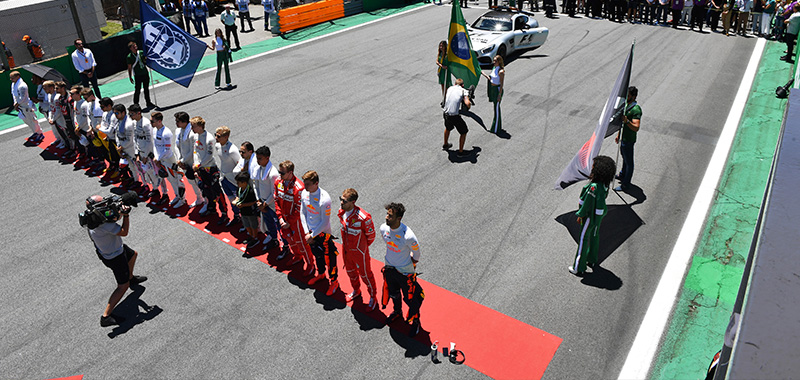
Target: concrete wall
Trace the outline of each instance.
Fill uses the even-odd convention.
[[[45,59],[59,56],[66,53],[65,47],[71,45],[78,36],[67,0],[8,0],[0,2],[0,38],[12,52],[17,66],[32,62],[32,58],[28,52],[22,37],[27,34],[42,45],[45,55]],[[75,0],[76,6],[85,37],[89,41],[95,41],[101,39],[100,27],[106,24],[100,0]]]

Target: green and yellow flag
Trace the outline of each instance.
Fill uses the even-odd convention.
[[[477,58],[477,54],[473,51],[463,15],[458,1],[453,1],[452,5],[451,20],[449,29],[447,57],[449,61],[449,70],[455,77],[463,80],[465,89],[474,84],[477,88],[481,73],[480,66]]]

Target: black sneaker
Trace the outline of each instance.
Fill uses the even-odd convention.
[[[227,217],[221,217],[216,224],[220,226],[225,225],[226,225],[230,222],[229,221]]]
[[[276,259],[281,260],[285,258],[290,252],[290,251],[287,246],[284,246],[283,250],[281,252],[276,258]]]
[[[146,276],[142,276],[134,275],[129,281],[131,285],[136,285],[144,282],[147,281],[148,278]]]
[[[443,144],[442,149],[446,151],[452,147],[453,146],[452,143],[445,143],[447,144]]]
[[[170,201],[169,198],[168,194],[163,194],[156,204],[159,205],[163,205],[169,202]]]
[[[278,245],[277,239],[272,239],[264,245],[266,250],[270,250],[276,247],[278,247],[279,243]]]
[[[115,325],[119,325],[124,322],[125,318],[118,316],[110,315],[108,316],[101,316],[101,318],[100,323],[101,327],[107,327]]]
[[[393,311],[392,313],[387,316],[385,323],[387,325],[402,317],[402,312],[397,311]]]
[[[259,244],[259,240],[257,239],[252,239],[247,242],[247,246],[248,248],[252,248]]]

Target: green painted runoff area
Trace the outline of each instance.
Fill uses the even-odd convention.
[[[768,40],[727,161],[701,236],[694,254],[662,346],[651,371],[650,379],[703,379],[714,354],[722,348],[725,332],[730,319],[754,233],[781,127],[787,100],[775,98],[775,88],[785,84],[792,75],[792,66],[780,60],[785,44]]]
[[[244,46],[238,51],[233,52],[232,58],[234,62],[241,59],[294,44],[306,40],[324,35],[389,16],[426,5],[422,3],[414,3],[408,5],[391,8],[380,9],[334,20],[268,39]],[[133,86],[127,78],[100,85],[100,91],[104,96],[113,97],[133,91]],[[22,121],[17,117],[17,112],[11,108],[6,114],[0,114],[0,131],[20,125]],[[216,55],[205,55],[199,65],[197,71],[216,67]],[[151,70],[151,78],[155,84],[171,80],[156,72]],[[235,69],[231,69],[232,78],[235,84],[236,74]],[[44,115],[38,115],[41,119]]]

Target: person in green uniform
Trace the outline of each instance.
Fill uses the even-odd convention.
[[[493,59],[493,71],[488,75],[482,72],[480,73],[488,79],[487,90],[489,101],[493,103],[494,116],[490,128],[490,132],[496,134],[502,129],[501,118],[500,103],[502,98],[505,72],[504,64],[502,56],[496,55]]]
[[[130,51],[126,58],[129,77],[131,83],[135,85],[135,89],[133,101],[134,104],[139,104],[140,94],[141,89],[144,88],[144,96],[146,103],[146,108],[156,108],[155,104],[151,102],[149,91],[149,84],[150,80],[148,70],[146,64],[146,60],[144,52],[138,49],[137,43],[132,41],[127,44]]]
[[[231,54],[229,42],[223,37],[222,29],[218,28],[215,31],[215,35],[211,46],[207,46],[208,49],[216,51],[217,70],[215,80],[215,86],[218,90],[220,87],[221,71],[224,65],[224,69],[227,88],[232,88],[229,66],[229,62],[231,61]]]
[[[594,268],[598,261],[599,239],[599,229],[601,222],[607,211],[605,199],[617,165],[610,157],[601,155],[594,158],[591,173],[589,178],[590,182],[584,186],[581,192],[579,204],[579,209],[576,213],[578,223],[582,225],[579,243],[574,261],[568,268],[569,272],[576,275],[582,275],[585,271],[587,266]]]
[[[626,191],[630,186],[634,168],[634,145],[637,140],[637,134],[640,128],[640,120],[642,115],[642,111],[636,100],[638,93],[638,89],[632,85],[628,90],[627,100],[627,104],[623,118],[623,124],[621,129],[615,140],[616,143],[620,143],[620,133],[621,137],[620,151],[623,161],[622,168],[616,178],[620,181],[620,185],[613,190],[618,191]]]
[[[448,66],[449,62],[447,56],[447,42],[443,40],[444,41],[440,41],[438,50],[437,59],[437,67],[438,81],[441,87],[442,91],[442,101],[440,105],[443,107],[446,89],[452,86],[451,78]]]

